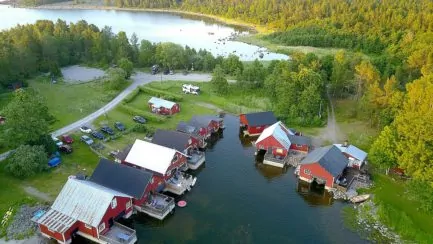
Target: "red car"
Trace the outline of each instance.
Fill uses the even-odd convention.
[[[72,136],[71,138],[69,135],[62,135],[61,138],[62,141],[67,144],[72,144],[73,142]]]

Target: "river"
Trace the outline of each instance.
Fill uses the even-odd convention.
[[[227,39],[232,33],[249,33],[245,28],[229,26],[207,19],[194,17],[193,19],[177,14],[150,12],[131,11],[99,10],[59,9],[54,10],[46,9],[35,9],[13,8],[6,5],[0,5],[0,30],[8,29],[19,24],[35,23],[37,20],[44,19],[55,21],[59,18],[68,22],[76,22],[80,20],[84,20],[101,28],[105,26],[111,26],[114,33],[124,31],[130,37],[134,32],[141,39],[145,39],[154,42],[172,42],[183,45],[187,45],[196,49],[206,49],[212,52],[215,56],[220,55],[225,56],[231,53],[238,55],[242,61],[249,61],[259,58],[259,50],[262,50],[264,54],[263,60],[283,59],[287,59],[286,55],[268,52],[263,48],[240,42],[227,40],[221,41],[223,39]]]

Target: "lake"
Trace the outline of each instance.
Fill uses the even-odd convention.
[[[242,60],[247,61],[253,60],[259,57],[259,49],[264,53],[263,60],[283,59],[287,59],[286,55],[268,52],[263,48],[236,41],[218,41],[227,38],[234,33],[247,33],[247,30],[239,27],[228,26],[208,19],[203,19],[195,17],[188,17],[175,14],[150,12],[128,11],[104,10],[89,10],[69,9],[61,10],[33,9],[13,8],[6,5],[0,5],[0,30],[8,29],[19,24],[35,23],[37,20],[44,19],[55,21],[60,18],[68,22],[76,22],[80,20],[84,20],[101,28],[105,26],[111,26],[114,33],[121,31],[126,32],[129,37],[134,33],[141,39],[146,39],[152,42],[172,42],[183,45],[187,45],[196,49],[206,49],[211,52],[216,56],[221,55],[225,56],[231,53],[238,55]]]
[[[195,173],[198,179],[196,184],[192,190],[176,200],[186,200],[189,204],[184,208],[176,208],[175,213],[162,222],[143,215],[135,216],[132,225],[138,232],[139,243],[349,243],[354,244],[366,242],[344,227],[341,217],[341,211],[345,203],[333,201],[328,194],[308,192],[308,186],[299,185],[292,168],[285,170],[269,167],[255,162],[254,150],[250,142],[239,139],[239,121],[237,117],[226,114],[225,121],[226,128],[222,136],[211,148],[206,150],[206,162],[203,168]]]

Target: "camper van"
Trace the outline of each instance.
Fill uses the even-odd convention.
[[[200,91],[200,88],[198,86],[194,86],[190,84],[184,84],[182,87],[182,91],[186,94],[190,94],[199,95]]]

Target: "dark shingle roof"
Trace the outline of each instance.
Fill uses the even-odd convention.
[[[309,137],[301,136],[292,135],[288,135],[289,139],[292,144],[307,145],[311,145],[311,139]]]
[[[111,189],[115,190],[133,197],[136,199],[141,199],[143,196],[148,183],[152,177],[151,173],[121,164],[115,163],[109,160],[102,158],[93,173],[89,180],[95,183]]]
[[[162,130],[158,129],[153,136],[153,137],[151,142],[159,145],[174,149],[178,151],[183,152],[186,148],[186,146],[190,137],[189,135],[181,132],[175,131]]]
[[[256,126],[271,125],[277,122],[277,120],[273,112],[267,111],[269,112],[261,112],[245,114],[246,119],[247,119],[249,127],[250,126]]]
[[[128,145],[127,145],[123,150],[118,153],[117,153],[115,157],[120,160],[123,161],[125,160],[130,151],[132,147],[132,144]]]
[[[199,133],[199,132],[198,128],[192,125],[190,125],[184,122],[180,122],[177,126],[176,130],[181,132],[189,134],[198,135]]]
[[[330,145],[332,146],[321,147],[314,150],[305,157],[301,162],[301,164],[307,164],[318,163],[324,168],[331,174],[335,177],[341,174],[341,173],[348,164],[348,160],[341,152],[336,146]]]
[[[222,120],[223,119],[216,117],[218,116],[206,115],[203,115],[199,116],[193,116],[189,122],[191,125],[196,126],[203,127],[207,127],[211,122],[212,121],[218,121],[218,122]]]

